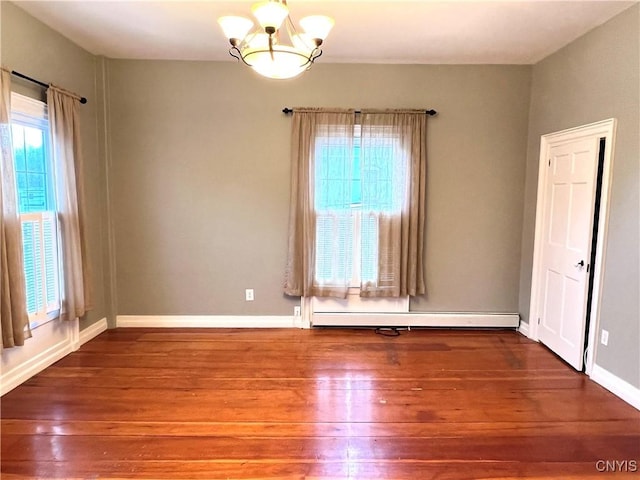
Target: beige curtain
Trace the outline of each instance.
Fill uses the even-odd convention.
[[[78,97],[51,85],[47,91],[47,101],[52,143],[52,149],[56,180],[56,205],[59,218],[61,246],[62,281],[63,285],[61,312],[60,319],[67,320],[79,318],[92,308],[92,297],[87,253],[86,236],[84,231],[85,219],[84,211],[83,168],[80,139],[79,111],[80,103]]]
[[[336,164],[345,164],[353,158],[353,136],[355,116],[353,110],[295,109],[292,120],[291,179],[291,190],[287,263],[284,288],[285,294],[295,296],[327,296],[346,297],[350,279],[347,274],[345,262],[340,260],[340,250],[344,250],[345,241],[335,238],[317,247],[316,242],[318,229],[328,229],[338,233],[337,223],[348,221],[346,212],[338,208],[333,208],[328,200],[319,206],[314,205],[316,188],[324,188],[315,184],[316,168],[316,159],[325,154],[322,149],[330,149]],[[316,254],[332,259],[326,271],[321,275],[316,275]]]
[[[369,231],[378,236],[377,252],[371,253],[377,257],[377,268],[370,279],[363,275],[360,295],[364,297],[384,297],[413,296],[425,293],[423,254],[426,192],[426,126],[427,118],[424,111],[363,111],[360,119],[361,127],[361,155],[363,192],[362,199],[362,219],[361,230],[364,234]],[[362,260],[366,261],[368,256],[363,253]],[[368,271],[363,264],[362,272]]]
[[[29,324],[26,306],[21,226],[18,212],[14,165],[11,143],[10,111],[11,87],[11,73],[3,69],[0,72],[0,144],[2,156],[0,167],[0,291],[1,300],[0,315],[0,327],[2,331],[2,347],[22,346],[26,337],[30,337]]]

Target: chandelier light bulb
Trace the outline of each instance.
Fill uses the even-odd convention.
[[[314,15],[305,17],[300,20],[300,25],[308,36],[314,39],[325,40],[333,27],[335,22],[332,18],[322,15]]]
[[[223,16],[218,19],[218,22],[228,40],[235,39],[241,41],[247,34],[254,25],[250,19],[238,16]]]
[[[270,27],[275,30],[278,30],[289,14],[289,11],[287,6],[279,1],[275,1],[266,1],[255,4],[252,8],[252,12],[262,27],[266,30]]]

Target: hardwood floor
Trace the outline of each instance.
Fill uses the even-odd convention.
[[[493,479],[522,478],[575,479],[638,478],[640,467],[640,413],[565,364],[541,346],[512,331],[477,331],[413,330],[393,338],[374,334],[372,330],[217,330],[120,329],[108,331],[1,398],[1,471],[3,479],[33,478],[284,479]],[[627,461],[625,471],[600,473],[607,460]]]

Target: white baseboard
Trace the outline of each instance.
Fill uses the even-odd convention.
[[[79,346],[81,346],[99,335],[108,329],[107,319],[103,318],[83,330],[79,334]]]
[[[632,385],[596,364],[594,364],[590,377],[594,381],[637,409],[640,410],[640,389]]]
[[[521,322],[519,325],[518,330],[522,335],[528,338],[530,338],[529,335],[530,330],[529,328],[529,324],[527,323]]]
[[[32,330],[32,337],[25,340],[24,346],[3,349],[1,357],[0,396],[5,394],[73,351],[76,343],[77,335],[77,321],[64,322],[56,320],[44,324]]]
[[[489,327],[518,328],[519,314],[479,313],[433,313],[409,312],[407,313],[390,313],[386,314],[368,313],[314,313],[312,319],[313,326],[361,326],[384,327]]]
[[[38,354],[22,364],[19,367],[3,373],[0,379],[0,395],[4,395],[37,374],[72,352],[73,348],[70,342],[66,341],[57,344]]]
[[[116,326],[120,328],[133,327],[138,327],[183,328],[304,328],[302,317],[298,316],[239,316],[205,315],[167,316],[162,316],[146,315],[142,316],[132,315],[117,315]]]
[[[407,313],[379,314],[371,313],[361,314],[345,313],[313,313],[313,326],[375,326],[424,327],[493,327],[514,328],[518,326],[519,319],[518,314],[482,314],[460,313],[424,313],[411,312]],[[118,315],[117,320],[117,327],[121,328],[136,327],[159,328],[310,328],[300,316],[236,316],[200,315],[173,316],[137,315]]]
[[[23,346],[2,350],[2,372],[0,376],[0,395],[4,395],[54,363],[76,350],[82,345],[107,329],[107,319],[103,318],[78,334],[78,320],[63,322],[58,320],[46,323],[32,330],[32,338],[27,339]]]

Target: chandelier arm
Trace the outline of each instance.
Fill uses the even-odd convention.
[[[273,46],[273,36],[271,33],[269,36],[269,44],[268,42],[269,50],[272,61],[275,61],[275,58]]]
[[[245,64],[246,66],[251,67],[253,66],[247,62],[241,52],[238,48],[234,46],[234,47],[229,50],[229,54],[233,57]],[[236,55],[232,52],[236,52],[239,54],[237,55]]]
[[[285,24],[284,26],[287,31],[289,38],[293,38],[293,35],[297,34],[298,32],[289,14],[285,20]]]
[[[229,55],[235,58],[239,61],[243,60],[241,57],[241,56],[240,52],[237,47],[233,46],[233,47],[229,49]],[[234,53],[234,52],[238,52],[239,56],[235,54]]]
[[[309,58],[310,58],[310,63],[312,63],[323,54],[323,51],[319,48],[317,48],[313,50]]]

